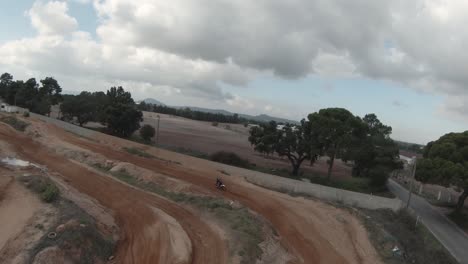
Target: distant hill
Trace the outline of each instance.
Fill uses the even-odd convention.
[[[239,114],[239,117],[243,117],[243,118],[260,122],[266,122],[273,121],[281,123],[285,123],[298,124],[299,122],[298,121],[290,120],[282,118],[275,117],[264,114],[253,116],[255,115]],[[220,109],[212,109],[199,107],[189,106],[169,106],[167,107],[177,108],[179,109],[184,108],[188,108],[192,110],[192,111],[196,111],[215,114],[221,114],[229,116],[231,116],[235,114],[226,110]],[[151,98],[146,98],[148,99],[141,100],[148,104],[153,104],[165,106],[167,105],[155,99]]]
[[[266,122],[273,121],[277,122],[284,123],[298,124],[300,122],[297,121],[281,118],[271,116],[264,114],[253,116],[255,115],[239,114],[239,116],[247,119],[262,122]],[[225,110],[219,109],[211,109],[198,107],[194,107],[188,106],[191,110],[196,111],[218,114],[228,115],[230,116],[235,114],[233,113]],[[186,108],[184,107],[177,107],[180,108]]]
[[[147,98],[143,100],[141,100],[148,104],[160,105],[165,106],[167,105],[155,99],[151,98]]]

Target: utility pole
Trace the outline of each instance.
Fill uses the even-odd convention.
[[[412,173],[410,183],[409,194],[407,202],[406,208],[409,208],[411,198],[412,194],[413,183],[414,181],[416,168],[416,164],[417,160],[416,157],[413,157],[413,161],[414,161]]]
[[[160,119],[160,118],[159,114],[158,116],[157,114],[157,126],[156,141],[156,146],[158,146],[159,136]]]

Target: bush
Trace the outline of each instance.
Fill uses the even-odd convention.
[[[58,198],[59,193],[59,189],[56,186],[56,185],[50,182],[48,183],[47,183],[44,189],[41,193],[40,195],[42,200],[48,203],[50,203],[54,201]]]
[[[212,126],[218,127],[216,126],[218,126],[218,122],[212,122]]]
[[[20,120],[13,116],[7,116],[0,119],[0,121],[1,121],[8,124],[18,131],[24,132],[29,123],[24,122]]]
[[[213,161],[239,167],[248,168],[249,166],[249,161],[245,159],[243,159],[238,155],[236,153],[230,152],[221,151],[215,153],[211,155],[210,159]]]
[[[29,117],[30,115],[31,114],[27,111],[26,111],[23,113],[23,117]]]
[[[374,167],[376,168],[372,168],[369,172],[369,176],[370,182],[369,182],[372,187],[382,187],[386,185],[388,179],[388,175],[389,171],[386,168],[382,167]]]
[[[155,130],[153,126],[146,124],[140,130],[140,136],[146,141],[150,141],[151,138],[154,137],[155,133]]]

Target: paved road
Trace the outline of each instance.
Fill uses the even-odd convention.
[[[419,215],[426,226],[447,249],[458,261],[461,264],[468,264],[468,235],[442,214],[434,209],[426,200],[418,196],[413,193],[411,198],[410,207]],[[393,180],[389,180],[388,185],[389,189],[399,198],[403,201],[405,205],[408,198],[408,191]]]

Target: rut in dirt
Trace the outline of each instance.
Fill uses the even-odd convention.
[[[7,142],[12,145],[18,155],[22,158],[38,164],[45,165],[51,171],[59,173],[69,185],[97,200],[101,205],[112,210],[116,221],[121,231],[121,238],[118,242],[116,250],[116,260],[120,263],[159,263],[164,264],[173,262],[174,257],[164,252],[169,242],[162,231],[156,236],[147,235],[149,228],[161,220],[150,207],[154,207],[160,209],[178,221],[190,239],[192,246],[192,253],[187,263],[200,264],[218,264],[227,263],[227,247],[222,238],[197,216],[181,206],[165,199],[128,186],[109,177],[98,174],[63,157],[49,152],[46,147],[28,137],[20,134],[5,125],[0,124],[0,140]]]

